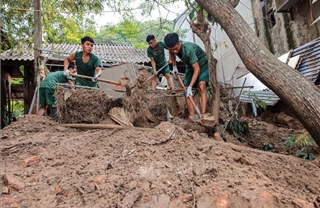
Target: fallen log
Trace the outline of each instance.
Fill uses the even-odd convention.
[[[78,128],[95,129],[127,129],[131,129],[143,131],[153,130],[152,128],[134,127],[130,127],[117,125],[111,124],[61,124],[62,127]]]

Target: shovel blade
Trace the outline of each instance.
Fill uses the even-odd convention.
[[[119,80],[119,84],[116,84],[115,88],[113,90],[115,91],[126,92],[126,87],[128,84],[128,82],[129,78],[125,77],[124,77]]]

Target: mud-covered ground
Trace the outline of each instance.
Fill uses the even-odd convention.
[[[46,116],[27,115],[2,130],[1,141],[1,186],[0,207],[103,207],[180,208],[187,207],[208,208],[235,207],[254,208],[258,207],[279,208],[297,207],[318,208],[320,203],[320,160],[304,160],[295,156],[281,147],[282,140],[278,142],[277,151],[272,152],[256,149],[249,145],[256,141],[253,146],[259,146],[264,143],[275,143],[280,139],[278,135],[285,136],[291,135],[296,130],[276,126],[253,118],[248,119],[251,134],[244,136],[242,142],[226,133],[226,142],[189,129],[184,130],[181,126],[166,122],[162,122],[154,128],[128,128],[120,130],[104,129],[80,129],[63,127]]]
[[[291,117],[283,113],[265,115],[258,118],[248,117],[242,118],[248,122],[249,131],[236,137],[221,128],[209,128],[202,125],[185,123],[186,115],[183,93],[179,90],[171,94],[148,93],[143,82],[148,76],[137,78],[136,88],[132,88],[130,97],[112,100],[101,91],[82,92],[62,90],[58,106],[59,122],[55,122],[48,116],[27,115],[3,129],[1,133],[1,184],[0,207],[49,207],[63,207],[158,208],[255,208],[259,207],[276,208],[320,208],[320,162],[318,146],[309,146],[304,151],[318,157],[314,160],[304,160],[295,155],[303,147],[282,145],[292,137],[309,136],[304,128]],[[220,109],[221,119],[225,122],[231,115],[222,104],[230,102],[223,97]],[[66,124],[81,123],[86,128],[69,128]],[[168,107],[174,116],[168,123]],[[123,125],[120,130],[113,127],[117,123]],[[106,126],[110,129],[100,129]]]

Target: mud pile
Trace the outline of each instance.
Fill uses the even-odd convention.
[[[106,119],[110,110],[115,107],[123,107],[125,104],[125,99],[121,98],[116,99],[111,97],[107,95],[105,91],[97,89],[69,89],[62,86],[56,86],[56,96],[57,104],[56,104],[58,120],[62,123],[87,123],[91,124],[98,123]]]
[[[148,128],[142,129],[129,128],[121,130],[81,130],[65,128],[58,125],[52,125],[46,119],[40,129],[37,125],[38,120],[28,117],[19,119],[17,124],[26,124],[15,130],[20,136],[12,135],[11,125],[3,130],[3,134],[9,136],[2,138],[1,147],[2,160],[1,164],[2,176],[0,202],[1,207],[110,207],[139,207],[187,208],[192,207],[203,208],[242,207],[252,208],[259,207],[278,208],[315,207],[319,206],[320,180],[320,161],[308,161],[293,157],[261,151],[216,140],[201,136],[196,131],[188,132],[172,123],[164,122],[152,129]]]
[[[108,114],[112,108],[123,108],[126,115],[132,124],[141,126],[148,125],[149,122],[157,124],[161,121],[167,120],[166,119],[168,103],[165,102],[165,98],[163,95],[148,91],[147,86],[144,82],[148,77],[144,70],[140,70],[137,78],[133,86],[129,88],[130,92],[129,94],[123,94],[123,96],[119,98],[109,97],[105,91],[98,89],[88,89],[84,88],[70,89],[63,86],[56,86],[57,110],[57,115],[60,123],[82,123],[95,124],[100,123],[109,118]]]

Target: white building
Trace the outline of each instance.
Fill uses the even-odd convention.
[[[211,36],[212,53],[214,57],[218,60],[217,65],[217,75],[218,81],[224,84],[230,84],[235,87],[241,87],[246,79],[245,86],[254,86],[253,90],[260,90],[268,88],[258,80],[252,73],[248,71],[243,63],[240,58],[236,50],[228,36],[221,27],[221,26],[215,23],[212,27]],[[176,31],[180,29],[187,29],[188,31],[185,38],[182,39],[185,41],[194,42],[204,49],[204,46],[201,40],[197,35],[193,33],[187,20],[188,16],[188,10],[187,10],[175,20],[175,24],[174,29]],[[235,8],[239,14],[240,14],[253,30],[255,30],[253,15],[251,4],[251,0],[240,0],[239,4]],[[236,88],[234,91],[236,96],[239,94],[240,88]],[[248,88],[244,88],[243,91],[250,89]]]

